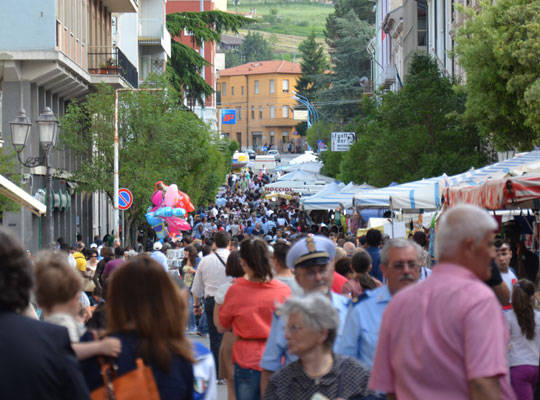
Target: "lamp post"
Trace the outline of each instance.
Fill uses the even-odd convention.
[[[52,216],[53,201],[52,196],[52,177],[50,172],[49,157],[50,152],[56,145],[58,134],[59,123],[50,107],[46,107],[39,116],[37,122],[39,133],[39,140],[42,152],[38,157],[29,157],[23,160],[21,154],[25,147],[30,133],[32,124],[26,114],[23,108],[14,120],[10,122],[11,138],[12,143],[16,151],[19,162],[26,167],[31,168],[43,165],[46,169],[46,194],[47,200],[46,217],[47,233],[46,237],[42,242],[42,247],[54,246],[54,230]]]

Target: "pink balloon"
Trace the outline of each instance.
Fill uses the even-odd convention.
[[[152,208],[151,211],[154,211],[162,205],[163,201],[162,191],[160,190],[155,192],[154,192],[151,198],[151,200],[155,207]]]
[[[178,200],[180,196],[179,195],[178,188],[176,184],[171,184],[167,189],[165,194],[164,201],[165,206],[170,207],[175,207]]]

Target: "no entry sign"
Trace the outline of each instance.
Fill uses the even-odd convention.
[[[118,206],[120,210],[126,210],[130,208],[133,202],[133,196],[130,190],[126,188],[120,188],[118,194]]]

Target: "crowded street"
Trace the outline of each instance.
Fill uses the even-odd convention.
[[[2,0],[0,10],[0,381],[1,400],[540,400],[540,0]]]

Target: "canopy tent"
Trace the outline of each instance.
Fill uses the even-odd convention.
[[[289,161],[289,164],[300,164],[310,162],[314,162],[318,161],[318,156],[311,151],[306,151],[305,153]]]
[[[278,181],[303,181],[309,183],[318,182],[322,184],[333,182],[335,180],[326,176],[302,170],[303,169],[299,169],[286,174],[285,174],[278,178]]]
[[[501,179],[506,175],[516,176],[528,173],[540,173],[540,150],[534,150],[534,151],[516,154],[514,157],[483,167],[476,169],[472,168],[466,172],[449,177],[445,177],[445,186],[450,187],[460,185],[476,185],[484,183],[487,179]]]
[[[401,209],[407,212],[414,212],[420,210],[436,210],[442,205],[441,196],[446,188],[461,185],[479,185],[490,179],[502,179],[506,174],[514,175],[535,172],[540,172],[540,149],[530,152],[517,154],[515,157],[477,169],[472,168],[466,172],[449,177],[445,175],[404,184],[358,193],[354,198],[354,205],[359,208],[382,208]]]
[[[496,210],[512,208],[529,208],[540,209],[540,174],[534,174],[517,177],[508,177],[500,179],[493,179],[485,181],[483,184],[474,186],[461,186],[445,188],[445,197],[448,205],[452,206],[459,203],[466,203],[475,205],[492,210]]]
[[[353,199],[354,195],[362,191],[367,190],[374,189],[374,187],[365,183],[362,185],[356,185],[351,182],[336,193],[322,193],[322,192],[308,198],[301,200],[304,210],[322,210],[335,209],[338,207],[345,209],[353,207]]]
[[[356,208],[378,208],[401,209],[406,211],[425,210],[433,210],[439,208],[440,204],[440,200],[439,187],[442,177],[437,177],[378,189],[361,191],[355,194],[353,198],[353,203]]]
[[[41,202],[33,197],[23,189],[18,186],[0,174],[0,193],[6,196],[12,200],[27,208],[29,210],[36,215],[39,216],[46,213],[46,205]]]
[[[277,171],[290,172],[300,169],[301,169],[307,172],[315,173],[319,173],[323,165],[323,163],[319,161],[316,161],[312,162],[308,162],[297,164],[289,164],[285,166],[280,166],[274,169]]]
[[[303,181],[278,181],[264,186],[264,191],[268,193],[276,192],[277,193],[297,193],[302,195],[309,194],[315,194],[319,192],[324,189],[326,185],[315,182]]]

